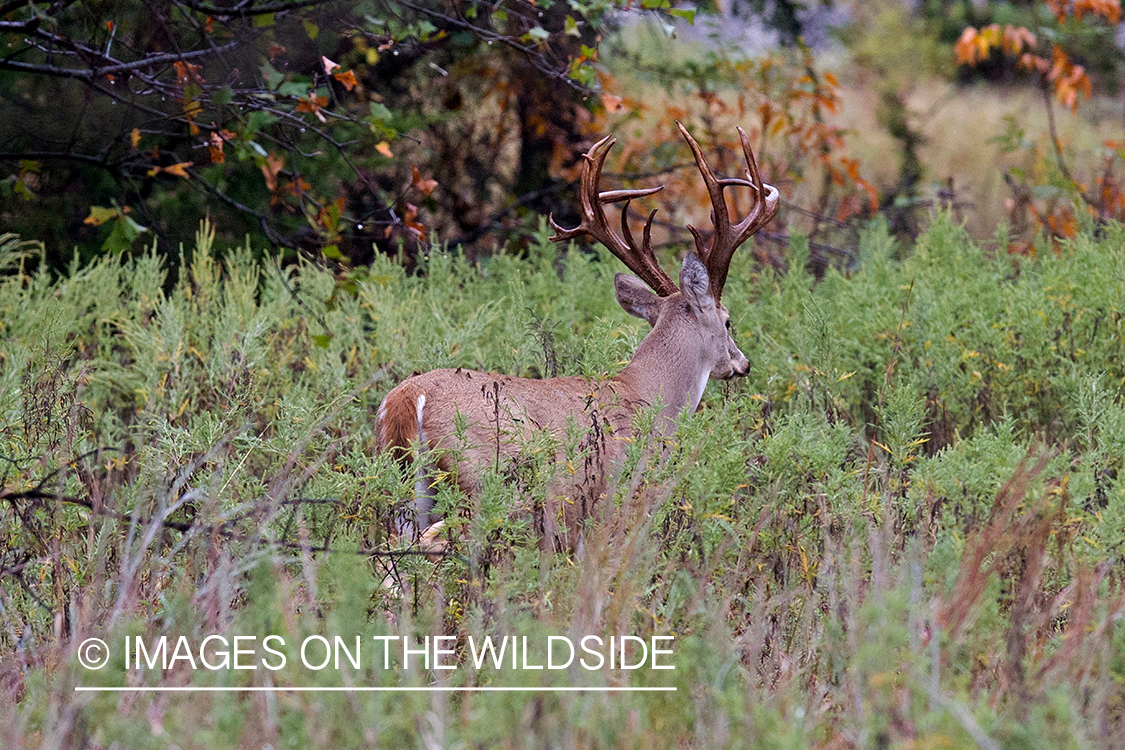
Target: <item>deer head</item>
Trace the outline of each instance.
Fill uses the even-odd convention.
[[[720,301],[734,251],[776,215],[779,205],[778,189],[762,181],[746,132],[738,128],[746,163],[746,178],[716,178],[698,145],[681,123],[676,123],[692,151],[711,200],[713,230],[709,236],[688,224],[697,249],[683,259],[678,287],[657,263],[651,241],[651,226],[657,210],[652,210],[645,223],[639,249],[627,223],[629,201],[659,192],[664,187],[598,192],[603,164],[615,141],[608,135],[585,153],[579,194],[582,218],[578,226],[567,230],[550,219],[556,242],[588,235],[603,244],[637,276],[617,274],[614,282],[618,301],[626,311],[649,322],[654,328],[639,348],[625,374],[638,375],[638,357],[643,365],[660,360],[689,365],[679,368],[688,382],[666,390],[666,394],[685,394],[667,405],[676,409],[697,407],[708,377],[725,379],[748,374],[749,362],[730,335],[730,314]],[[725,187],[749,187],[754,193],[753,207],[745,217],[732,225],[724,193]],[[619,235],[609,224],[602,206],[623,201]],[[644,370],[652,378],[659,378],[660,372]]]

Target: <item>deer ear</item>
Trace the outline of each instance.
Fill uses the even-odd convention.
[[[708,303],[714,304],[709,290],[710,282],[708,271],[699,258],[693,253],[688,253],[683,260],[680,275],[680,289],[686,299],[694,306],[700,309],[705,308]]]
[[[660,298],[650,290],[644,282],[634,276],[617,273],[614,282],[617,300],[624,310],[632,315],[643,319],[655,326],[660,308],[659,302]]]

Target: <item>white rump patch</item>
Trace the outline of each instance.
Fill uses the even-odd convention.
[[[426,397],[423,393],[417,397],[416,408],[417,432],[418,448],[419,454],[415,462],[415,487],[413,505],[413,518],[404,527],[404,532],[408,539],[415,541],[419,530],[424,529],[431,525],[436,519],[430,512],[435,504],[435,490],[428,485],[427,476],[428,465],[423,455],[426,449],[426,439],[423,428],[423,420]]]
[[[380,433],[380,437],[381,443],[385,445],[387,441],[387,429],[385,421],[385,415],[387,399],[385,397],[378,408],[377,413],[376,426]]]
[[[417,426],[418,440],[420,444],[424,443],[423,422],[423,412],[426,401],[426,397],[424,394],[420,394],[417,399],[416,412]]]

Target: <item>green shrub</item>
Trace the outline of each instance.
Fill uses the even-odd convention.
[[[612,299],[613,260],[605,254],[557,256],[542,232],[527,261],[502,254],[481,265],[435,251],[417,276],[378,260],[353,294],[333,297],[333,275],[308,265],[282,269],[243,248],[216,261],[206,226],[197,237],[182,278],[168,279],[159,255],[108,257],[57,278],[20,272],[16,249],[0,257],[0,597],[0,659],[23,666],[3,683],[4,746],[194,747],[416,745],[697,746],[1118,746],[1122,740],[1121,559],[1125,529],[1122,315],[1125,297],[1125,231],[1115,225],[1039,258],[1015,258],[976,246],[944,215],[903,260],[882,226],[864,233],[858,269],[814,282],[796,262],[788,273],[756,272],[739,257],[724,296],[753,371],[742,381],[709,385],[701,412],[685,416],[669,441],[633,440],[600,522],[587,527],[580,553],[540,552],[528,514],[557,470],[551,441],[528,445],[528,466],[486,472],[477,499],[442,486],[438,502],[460,532],[448,556],[397,556],[387,531],[391,510],[411,500],[415,476],[374,451],[374,413],[384,393],[414,370],[457,365],[524,375],[613,373],[645,333]],[[289,645],[310,634],[453,636],[462,655],[470,635],[675,635],[675,671],[631,673],[630,685],[675,685],[676,693],[321,693],[89,696],[73,685],[122,684],[124,664],[94,674],[75,665],[72,643],[100,633],[118,653],[126,636],[280,633]],[[617,684],[599,672],[386,670],[367,663],[340,673],[279,672],[277,685],[536,685]],[[176,670],[128,674],[149,685],[262,685],[263,672]],[[652,415],[641,413],[636,433],[650,434]]]

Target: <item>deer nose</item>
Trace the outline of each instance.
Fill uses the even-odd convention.
[[[750,368],[749,359],[743,356],[734,362],[733,372],[734,376],[742,377],[748,375]]]

